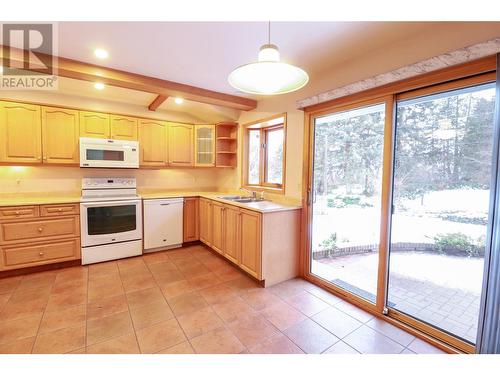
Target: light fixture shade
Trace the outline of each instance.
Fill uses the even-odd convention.
[[[309,79],[308,75],[304,70],[289,64],[281,62],[266,61],[262,61],[244,65],[237,68],[229,75],[228,80],[231,85],[242,92],[254,94],[267,95],[275,95],[287,93],[295,91],[303,87],[307,84]]]
[[[242,92],[263,95],[275,95],[287,93],[295,91],[305,86],[308,82],[309,78],[307,73],[303,70],[295,66],[286,63],[280,62],[280,54],[277,46],[272,44],[266,44],[260,47],[258,58],[258,62],[250,63],[239,67],[232,71],[228,78],[230,85]]]

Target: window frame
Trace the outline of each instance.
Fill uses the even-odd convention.
[[[286,162],[287,118],[286,113],[283,113],[249,123],[243,125],[243,133],[244,143],[242,163],[242,187],[251,190],[260,192],[264,191],[281,194],[285,194],[286,176]],[[267,158],[268,156],[268,139],[269,133],[281,129],[283,130],[283,147],[282,170],[282,183],[279,184],[267,182],[268,166]],[[260,131],[259,172],[259,182],[256,184],[249,183],[249,147],[250,131]],[[284,122],[275,124],[267,124],[282,117]]]

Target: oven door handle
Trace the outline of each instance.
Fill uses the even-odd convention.
[[[140,204],[142,200],[138,199],[140,200],[123,200],[107,201],[81,202],[80,204],[84,207],[89,207],[108,206],[114,206],[112,205],[118,206],[132,204]]]

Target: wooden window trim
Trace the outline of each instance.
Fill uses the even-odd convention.
[[[303,198],[301,251],[299,259],[301,276],[384,320],[389,320],[401,328],[435,345],[448,352],[455,353],[460,352],[473,353],[475,349],[471,344],[408,316],[403,313],[389,309],[389,314],[385,315],[383,311],[387,282],[386,276],[388,243],[390,230],[390,210],[392,191],[392,171],[394,119],[394,110],[396,101],[443,92],[463,87],[473,86],[495,81],[497,72],[496,67],[496,54],[478,60],[428,73],[379,87],[304,108],[305,114],[303,153],[303,183],[302,194]],[[379,261],[379,268],[377,292],[377,301],[375,305],[330,284],[310,272],[311,207],[312,161],[313,124],[316,118],[334,112],[338,112],[382,102],[386,102],[386,125],[384,137],[384,172],[382,190],[383,199]]]
[[[279,194],[285,194],[286,176],[286,151],[287,119],[286,112],[278,115],[273,116],[249,123],[243,125],[243,145],[242,172],[242,177],[241,186],[247,189],[259,192],[267,192]],[[274,131],[279,129],[283,129],[283,149],[282,172],[282,184],[275,184],[266,182],[267,178],[267,147],[262,147],[263,144],[267,144],[267,139],[269,132]],[[251,131],[259,131],[261,144],[259,156],[259,184],[250,184],[248,180],[249,176],[248,170],[249,154],[249,135]],[[276,124],[259,126],[262,124],[282,117],[284,122]]]

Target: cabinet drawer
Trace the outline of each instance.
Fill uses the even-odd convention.
[[[42,244],[15,246],[6,246],[2,247],[3,267],[4,269],[13,268],[20,268],[24,266],[33,266],[38,264],[42,264],[60,262],[75,259],[79,259],[80,249],[79,238]]]
[[[12,222],[5,222],[0,224],[0,243],[13,242],[20,242],[30,240],[40,240],[63,237],[79,236],[79,216],[67,216],[69,217],[64,217],[39,220],[28,220]]]
[[[0,219],[6,219],[27,218],[33,218],[39,216],[39,206],[12,206],[10,207],[4,207],[0,208]]]
[[[40,208],[40,216],[53,216],[74,215],[79,215],[79,204],[58,204],[56,205],[42,205]]]

